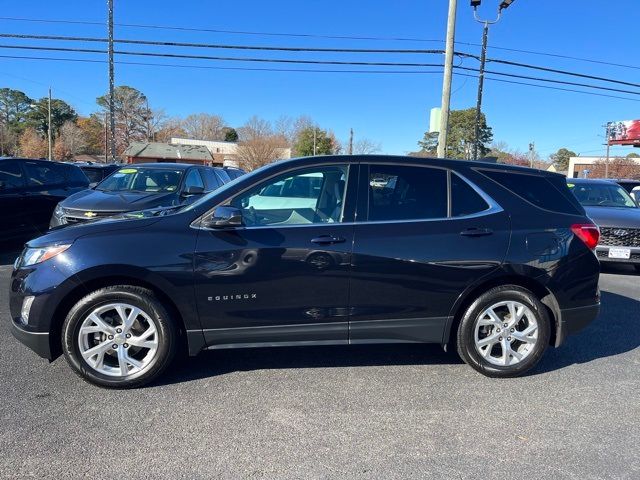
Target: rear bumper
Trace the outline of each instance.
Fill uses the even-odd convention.
[[[41,357],[51,360],[52,356],[51,352],[49,334],[48,332],[33,332],[22,329],[13,321],[11,331],[14,337],[36,353]]]
[[[561,345],[569,334],[573,334],[583,329],[597,317],[600,311],[600,303],[596,304],[580,307],[561,310],[561,318],[557,329],[555,345],[557,347]]]

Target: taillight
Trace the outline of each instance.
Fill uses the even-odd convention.
[[[598,243],[600,236],[600,231],[598,227],[594,224],[575,224],[571,226],[572,232],[585,243],[586,246],[590,249],[595,249]]]

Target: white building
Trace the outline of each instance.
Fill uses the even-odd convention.
[[[585,176],[585,170],[592,170],[594,165],[597,163],[602,163],[606,162],[606,157],[584,157],[570,157],[569,166],[567,174],[567,178],[581,178]],[[620,160],[620,159],[638,164],[640,167],[640,158],[613,157],[609,157],[609,161]]]
[[[237,152],[238,142],[213,141],[201,140],[172,137],[169,143],[176,145],[193,145],[204,146],[209,150],[216,164],[233,167],[238,167]],[[278,159],[287,159],[291,158],[291,148],[280,148],[278,151]]]

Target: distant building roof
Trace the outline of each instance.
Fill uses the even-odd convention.
[[[211,161],[212,157],[208,149],[201,145],[178,145],[153,142],[132,142],[122,156],[129,157],[175,160],[190,160]]]

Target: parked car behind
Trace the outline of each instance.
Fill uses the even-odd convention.
[[[247,173],[243,170],[239,168],[231,167],[223,167],[224,171],[228,174],[231,180],[233,180]]]
[[[143,210],[158,207],[167,207],[190,203],[205,193],[215,189],[230,181],[224,169],[173,163],[150,163],[122,166],[94,187],[71,196],[58,204],[51,218],[50,227],[54,227],[107,217],[127,212]]]
[[[517,376],[536,365],[549,345],[559,346],[567,336],[588,324],[599,313],[599,263],[594,253],[599,233],[560,175],[523,168],[472,162],[380,156],[320,156],[277,162],[252,172],[186,206],[117,219],[108,219],[53,231],[29,243],[14,267],[10,297],[13,334],[43,357],[53,360],[63,352],[72,369],[88,381],[107,387],[134,387],[153,380],[167,367],[179,346],[185,344],[192,356],[203,350],[266,346],[416,342],[440,344],[457,350],[464,361],[483,374],[498,377]]]
[[[79,162],[74,164],[82,170],[90,181],[90,187],[93,187],[117,170],[123,166],[121,164],[109,163],[80,163]]]
[[[88,187],[89,181],[83,172],[77,167],[71,164],[41,160],[2,157],[0,161],[0,216],[2,220],[0,228],[0,244],[22,241],[44,234],[48,229],[49,221],[56,205],[63,199]]]
[[[640,208],[627,192],[617,182],[610,180],[588,179],[567,179],[570,189],[585,209],[587,214],[600,228],[600,239],[596,251],[598,258],[603,262],[625,263],[634,265],[635,269],[640,272]]]

